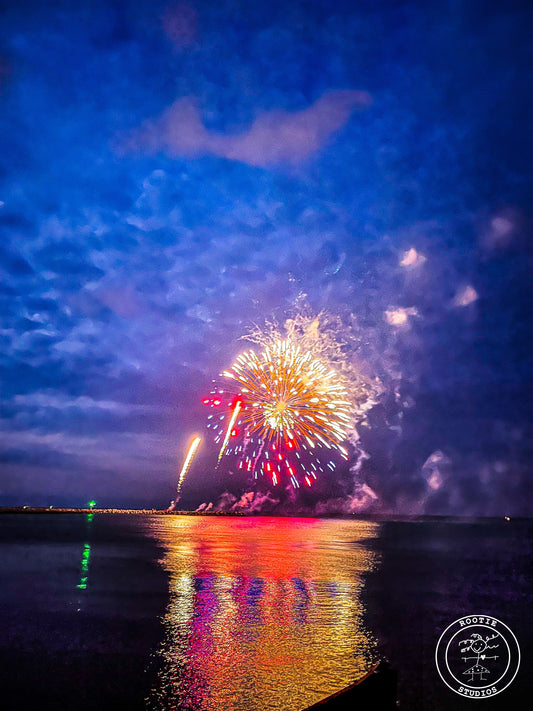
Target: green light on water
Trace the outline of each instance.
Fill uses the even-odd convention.
[[[90,553],[90,545],[86,542],[82,556],[81,565],[81,569],[83,572],[87,572],[89,563]]]
[[[89,543],[85,543],[80,564],[82,576],[77,586],[78,589],[83,590],[87,588],[88,574],[89,564],[91,548]]]
[[[80,579],[78,584],[76,587],[80,590],[84,590],[87,588],[90,556],[91,552],[91,546],[89,542],[86,542],[83,549],[80,564]],[[92,527],[92,520],[94,516],[92,509],[96,506],[96,500],[91,500],[87,502],[87,507],[92,510],[86,516],[86,530],[87,536],[89,539]]]

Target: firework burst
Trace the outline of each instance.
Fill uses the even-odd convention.
[[[277,327],[272,326],[267,330],[256,330],[247,337],[263,346],[259,354],[250,349],[238,356],[230,368],[221,374],[222,379],[203,402],[216,410],[208,416],[209,425],[216,433],[216,441],[220,446],[218,464],[224,455],[237,455],[239,466],[257,477],[266,475],[275,485],[287,480],[297,489],[302,485],[310,486],[326,468],[334,472],[339,456],[348,459],[348,451],[344,445],[354,432],[354,425],[375,401],[377,385],[355,373],[353,366],[346,363],[339,343],[328,333],[321,330],[321,315],[313,318],[292,320],[286,323],[287,336],[282,337]]]
[[[250,436],[254,434],[269,444],[296,443],[307,441],[313,448],[317,440],[327,447],[335,446],[346,439],[351,420],[350,413],[351,405],[345,388],[342,384],[337,373],[286,340],[279,340],[264,350],[259,356],[252,350],[240,355],[230,369],[223,372],[223,376],[234,381],[240,395],[248,404],[241,417],[242,424]]]

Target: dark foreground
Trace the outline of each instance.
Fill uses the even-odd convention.
[[[386,662],[381,662],[373,667],[366,675],[349,686],[327,697],[308,707],[305,711],[351,711],[355,708],[364,709],[371,709],[375,711],[394,711],[397,707],[397,674]]]
[[[156,647],[162,633],[160,619],[164,612],[168,596],[167,575],[156,562],[162,553],[152,538],[140,536],[138,530],[127,525],[97,526],[85,516],[55,517],[28,516],[23,518],[23,528],[18,523],[19,517],[3,517],[0,526],[0,687],[0,707],[6,711],[45,710],[144,709],[143,701],[151,686],[149,651]],[[83,554],[88,541],[92,549],[87,569],[83,571]],[[90,585],[98,595],[86,595]],[[82,582],[87,571],[90,581]]]

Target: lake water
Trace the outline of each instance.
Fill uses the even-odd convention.
[[[399,698],[402,709],[467,709],[478,702],[485,710],[523,708],[523,698],[533,699],[529,670],[532,648],[531,586],[528,575],[533,549],[533,528],[530,522],[373,522],[349,520],[175,516],[65,515],[0,515],[0,696],[2,709],[145,709],[211,711],[298,711],[352,682],[380,658],[388,658],[399,674]],[[522,666],[510,687],[496,697],[479,702],[461,699],[444,685],[435,670],[434,651],[441,631],[457,618],[467,614],[492,614],[514,630],[522,650]]]

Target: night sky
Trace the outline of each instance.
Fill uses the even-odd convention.
[[[263,484],[245,500],[277,511],[375,511],[404,514],[532,515],[531,426],[532,421],[531,296],[532,28],[531,2],[448,2],[221,0],[171,4],[157,0],[46,1],[6,0],[0,12],[0,149],[1,447],[0,505],[82,505],[91,497],[103,506],[166,507],[174,492],[184,450],[193,433],[204,431],[206,413],[201,401],[214,379],[246,346],[240,338],[253,325],[292,317],[300,308],[331,313],[356,334],[352,356],[380,378],[386,391],[370,415],[350,464],[304,500]],[[184,507],[212,501],[224,507],[254,488],[229,468],[213,473],[214,444],[206,445],[184,488]]]

